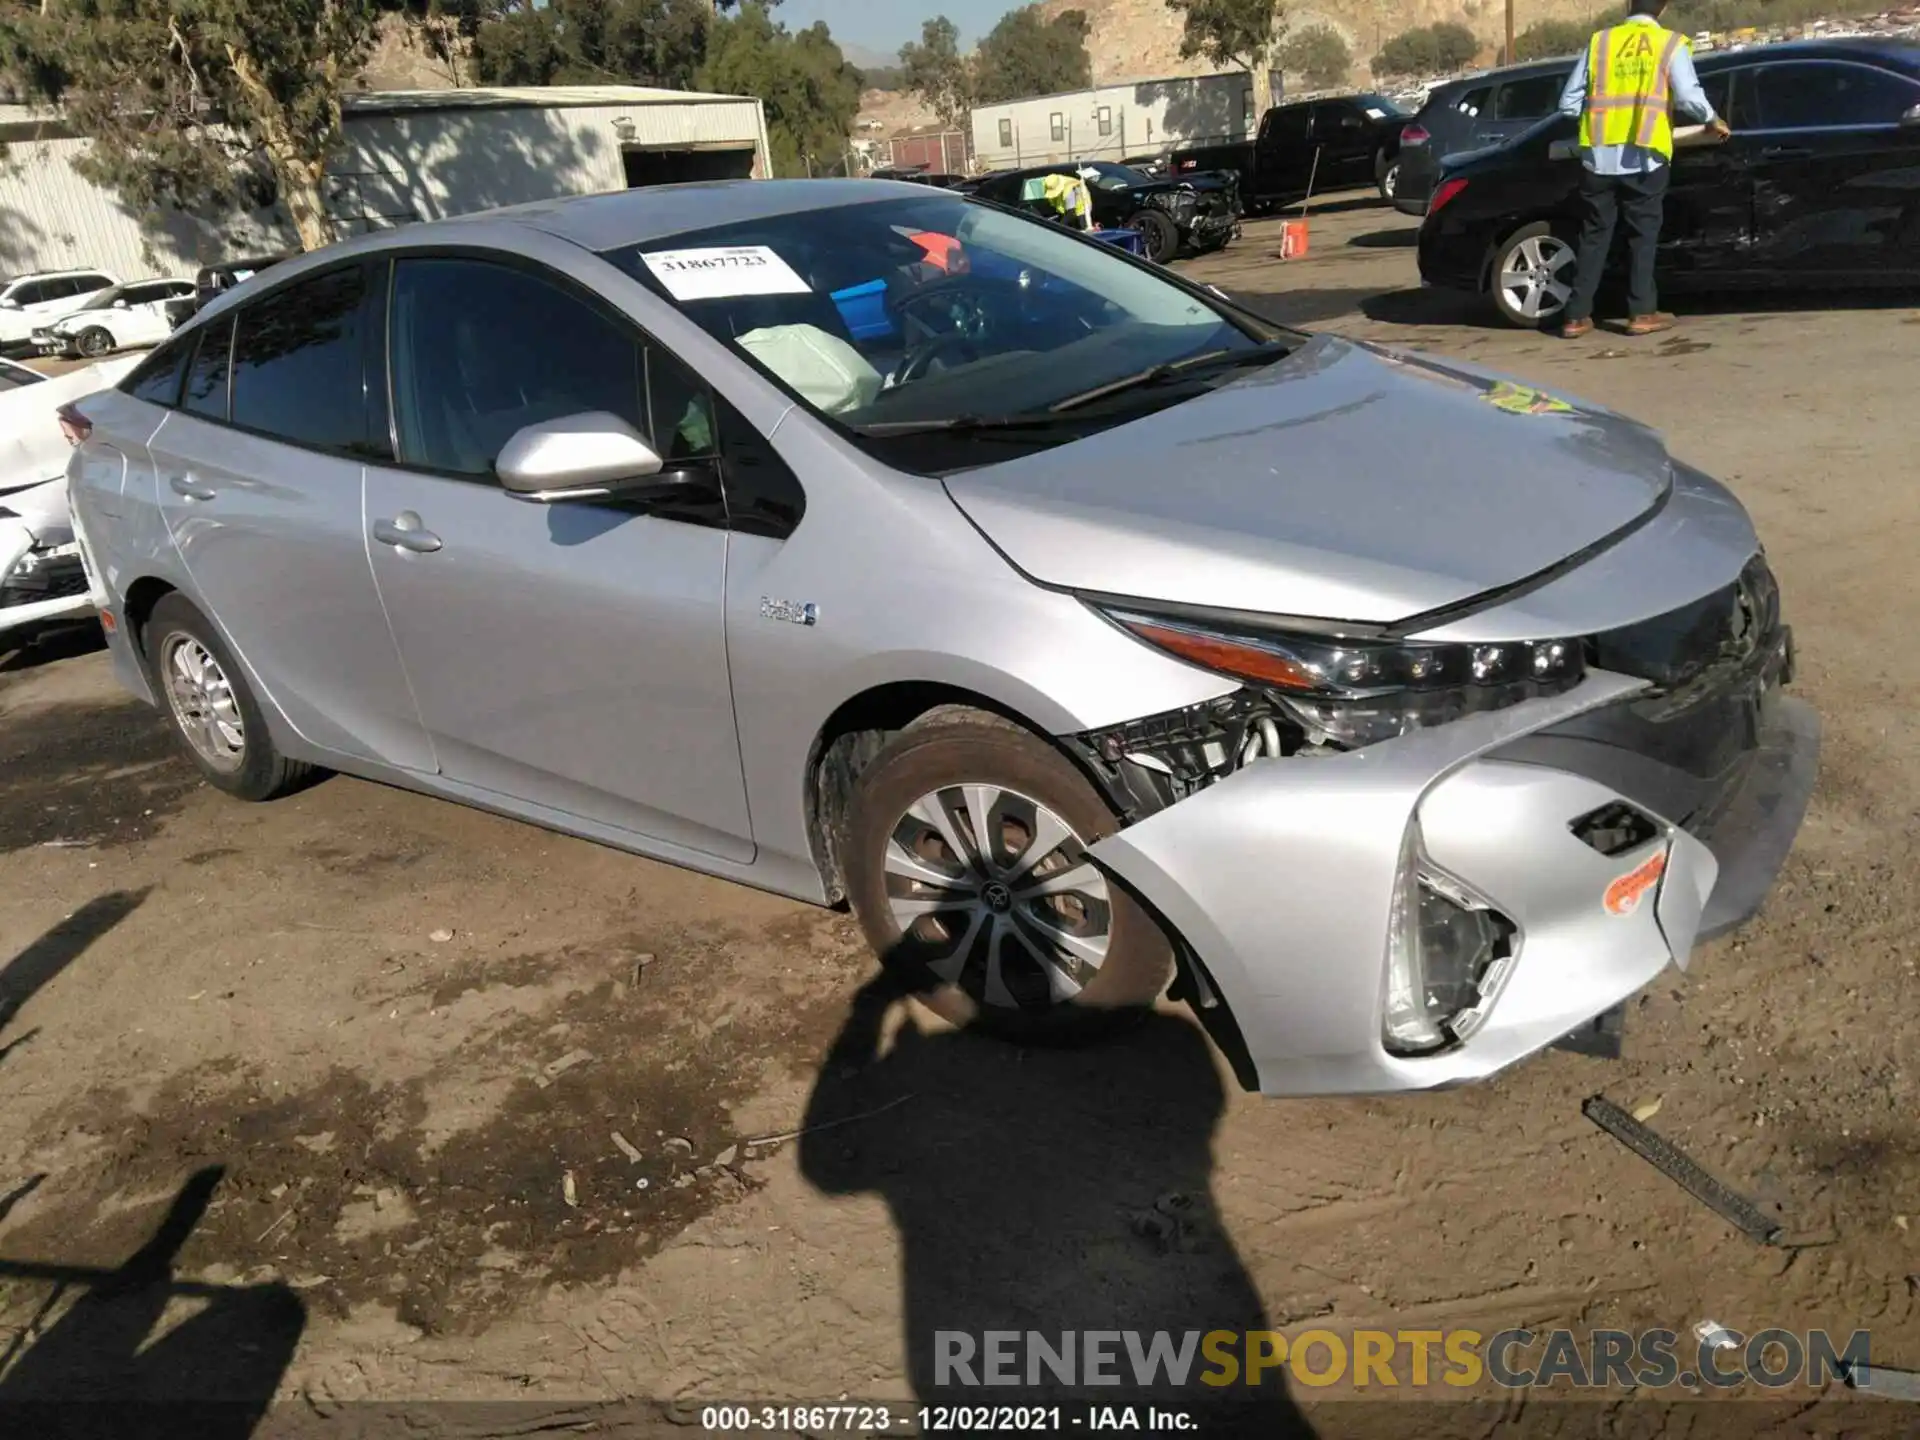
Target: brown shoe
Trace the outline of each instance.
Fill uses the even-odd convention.
[[[1560,338],[1571,340],[1580,338],[1592,332],[1595,324],[1591,318],[1567,320],[1559,329]]]
[[[1673,329],[1677,322],[1672,314],[1664,312],[1653,312],[1649,314],[1632,317],[1627,324],[1624,333],[1630,336],[1645,336]]]

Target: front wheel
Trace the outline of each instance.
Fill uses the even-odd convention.
[[[929,1009],[944,1019],[1022,1043],[1056,1043],[1095,1038],[1153,1005],[1172,974],[1172,950],[1152,916],[1087,858],[1088,846],[1117,828],[1115,817],[1084,775],[1053,747],[1017,725],[982,711],[953,707],[934,712],[899,734],[860,777],[843,839],[851,900],[870,945]]]
[[[1577,254],[1573,245],[1543,221],[1520,228],[1504,242],[1496,254],[1491,267],[1490,291],[1502,318],[1515,327],[1538,330],[1559,321],[1573,293]]]
[[[104,327],[93,326],[81,331],[76,340],[76,347],[81,355],[87,358],[99,358],[112,352],[115,347],[113,336]]]
[[[1145,210],[1127,220],[1127,226],[1141,235],[1148,259],[1157,264],[1167,264],[1177,256],[1180,241],[1178,228],[1168,216],[1153,210]]]

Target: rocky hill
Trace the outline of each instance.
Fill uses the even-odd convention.
[[[1163,0],[1042,0],[1041,11],[1050,15],[1071,9],[1084,10],[1092,24],[1088,43],[1096,84],[1206,72],[1214,68],[1202,60],[1180,58],[1181,19]],[[1505,11],[1502,0],[1354,0],[1337,5],[1321,0],[1302,0],[1285,5],[1288,28],[1297,31],[1324,25],[1342,35],[1356,60],[1351,80],[1362,85],[1369,80],[1367,62],[1386,40],[1406,29],[1443,20],[1460,21],[1484,41],[1483,59],[1491,60],[1504,35]],[[1595,0],[1528,0],[1521,26],[1547,18],[1587,19],[1604,7]]]

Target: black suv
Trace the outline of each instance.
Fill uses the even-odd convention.
[[[1419,111],[1401,132],[1398,170],[1389,200],[1404,214],[1424,215],[1444,158],[1492,146],[1512,138],[1555,111],[1578,57],[1569,56],[1485,72],[1436,86]]]
[[[220,294],[260,271],[276,264],[298,252],[284,252],[279,254],[244,258],[200,269],[197,275],[194,294],[165,302],[164,312],[171,328],[177,329]]]

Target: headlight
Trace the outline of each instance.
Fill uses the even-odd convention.
[[[1467,1038],[1481,1026],[1516,962],[1517,927],[1487,900],[1433,865],[1423,853],[1418,823],[1408,826],[1389,923],[1382,1039],[1388,1051],[1406,1056],[1430,1053]]]
[[[1309,740],[1351,749],[1570,687],[1585,674],[1581,643],[1568,639],[1464,645],[1225,630],[1134,612],[1110,610],[1103,612],[1144,641],[1196,665],[1245,680],[1266,690],[1304,729]]]

